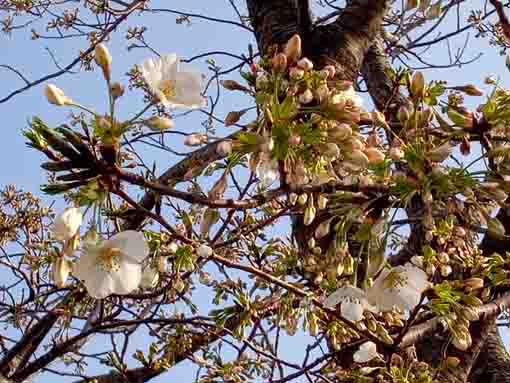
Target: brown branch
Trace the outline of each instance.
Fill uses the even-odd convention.
[[[108,27],[92,45],[67,65],[58,71],[42,77],[29,83],[22,87],[12,92],[3,98],[0,99],[0,104],[6,102],[16,95],[28,90],[35,86],[45,82],[48,80],[58,77],[66,73],[81,61],[83,57],[85,57],[92,53],[97,45],[105,40],[111,32],[115,30],[121,23],[127,19],[129,15],[144,4],[145,0],[134,0],[125,11],[124,10],[120,17]]]
[[[411,327],[402,339],[398,346],[403,349],[415,344],[426,337],[433,334],[439,330],[443,329],[442,321],[441,318],[436,317],[425,322]],[[489,320],[496,317],[506,310],[510,307],[510,293],[497,299],[474,310],[479,321]]]
[[[494,7],[498,15],[503,34],[504,34],[505,38],[510,42],[510,23],[507,16],[506,16],[502,2],[499,0],[489,0],[490,2]]]

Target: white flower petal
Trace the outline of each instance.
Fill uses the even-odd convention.
[[[56,239],[64,241],[69,239],[75,235],[78,231],[81,225],[82,221],[82,214],[78,208],[68,208],[60,215],[55,219],[52,230],[54,235]]]
[[[363,315],[364,309],[363,304],[359,300],[355,300],[347,298],[342,301],[340,308],[342,317],[350,321],[356,322],[363,319]]]
[[[356,363],[365,363],[371,360],[376,357],[378,356],[377,351],[376,344],[373,342],[369,341],[362,344],[359,349],[355,354],[354,352],[353,358]]]
[[[110,275],[106,272],[100,269],[98,269],[95,273],[91,273],[84,281],[85,286],[89,295],[94,298],[99,299],[103,299],[114,293],[114,284],[113,280]]]
[[[338,289],[332,294],[326,298],[326,300],[322,303],[327,307],[333,307],[344,300],[346,298],[351,298],[359,300],[359,301],[366,300],[366,293],[362,290],[356,287],[352,286],[343,286]]]
[[[142,276],[142,269],[141,264],[137,263],[133,263],[125,260],[120,262],[120,266],[118,270],[110,273],[111,278],[113,282],[113,293],[121,295],[130,293],[138,288],[141,282]]]
[[[121,232],[115,235],[107,241],[105,242],[104,246],[111,248],[117,248],[124,254],[122,255],[131,258],[135,262],[143,260],[149,253],[149,249],[147,244],[142,233],[140,232],[130,230]]]

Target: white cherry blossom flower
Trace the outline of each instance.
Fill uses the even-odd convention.
[[[142,233],[134,231],[125,231],[117,234],[108,240],[98,244],[88,242],[84,248],[83,253],[76,263],[73,272],[76,277],[84,281],[85,286],[90,296],[97,299],[102,299],[112,294],[117,294],[121,295],[130,293],[138,288],[142,279],[142,268],[141,261],[149,254],[149,249],[144,238]]]
[[[348,320],[355,322],[359,321],[363,319],[363,314],[365,310],[374,310],[370,306],[365,291],[353,286],[345,286],[338,289],[323,302],[326,307],[333,307],[340,303],[341,316]]]
[[[390,269],[384,269],[376,279],[372,287],[367,292],[368,302],[375,306],[381,311],[388,311],[396,307],[404,311],[411,310],[419,303],[423,291],[430,287],[426,273],[418,267],[408,263],[408,264]]]
[[[206,258],[211,256],[213,252],[212,248],[204,244],[202,245],[200,245],[197,250],[197,255],[202,258]]]
[[[367,341],[360,346],[359,350],[355,353],[354,352],[353,358],[356,363],[365,363],[377,357],[378,355],[376,345],[375,343],[371,341]]]
[[[82,214],[78,208],[72,207],[74,208],[68,208],[60,215],[55,219],[52,230],[54,235],[57,240],[66,241],[70,239],[75,236],[79,229],[82,222]]]
[[[350,103],[355,107],[359,109],[363,108],[363,99],[357,94],[352,86],[350,86],[345,90],[341,92],[336,94],[332,97],[331,102],[333,104]]]
[[[202,77],[200,73],[180,70],[180,61],[174,53],[162,56],[159,60],[151,59],[145,60],[140,69],[143,76],[154,96],[165,106],[169,108],[200,108],[205,106],[205,99],[201,96],[202,82]]]

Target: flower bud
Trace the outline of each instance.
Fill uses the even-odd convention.
[[[334,159],[338,158],[340,155],[340,150],[338,146],[334,143],[327,143],[325,146],[324,155],[329,158]]]
[[[368,158],[370,164],[377,164],[383,162],[385,159],[385,155],[379,149],[371,147],[372,148],[366,148],[365,153]]]
[[[123,96],[125,92],[125,88],[124,85],[118,82],[114,82],[110,87],[111,94],[114,100],[115,100]]]
[[[296,134],[294,134],[290,136],[288,140],[289,145],[294,145],[292,146],[298,145],[300,144],[302,140],[300,135]]]
[[[165,117],[154,116],[145,121],[145,123],[152,131],[159,132],[164,131],[170,129],[174,127],[174,123],[172,119]]]
[[[176,242],[171,242],[168,246],[168,250],[170,254],[175,254],[177,251],[179,247]]]
[[[314,235],[315,233],[315,238],[320,239],[324,237],[329,234],[330,230],[330,224],[331,220],[329,220],[322,222],[316,229]]]
[[[483,90],[482,90],[474,85],[470,84],[469,85],[454,87],[452,88],[454,89],[463,92],[468,95],[471,96],[483,96],[484,94]]]
[[[305,73],[304,70],[297,67],[292,67],[289,72],[289,75],[292,80],[299,80],[303,78]]]
[[[63,90],[52,84],[48,84],[46,87],[45,92],[46,97],[49,103],[60,106],[68,105],[72,103],[72,100],[66,96],[65,95],[63,91]]]
[[[247,111],[244,110],[240,111],[232,111],[228,113],[226,117],[224,122],[226,127],[236,124],[240,119],[246,112]]]
[[[189,146],[197,146],[202,144],[203,142],[204,144],[204,135],[202,134],[192,134],[188,136],[187,136],[184,141],[184,145]]]
[[[434,4],[431,6],[430,7],[426,13],[426,18],[430,20],[432,20],[438,18],[441,14],[442,10],[441,5],[441,1],[438,1],[438,2]]]
[[[411,81],[411,86],[410,86],[413,96],[417,98],[423,98],[425,94],[425,79],[422,73],[418,71],[414,73],[414,74]]]
[[[353,151],[350,155],[350,160],[353,164],[362,169],[364,169],[368,167],[370,161],[368,157],[362,151],[358,150],[353,150]]]
[[[326,196],[324,194],[320,194],[317,201],[317,205],[319,209],[325,209],[327,205],[328,200]]]
[[[150,266],[145,268],[142,274],[142,277],[140,285],[142,288],[147,289],[153,288],[158,284],[159,280],[159,275],[158,271],[154,268]]]
[[[352,136],[352,129],[348,124],[342,123],[344,124],[339,124],[334,126],[333,128],[328,131],[328,134],[332,136],[335,140],[342,141],[347,139]]]
[[[505,228],[501,222],[498,219],[494,218],[489,220],[488,220],[487,224],[488,234],[491,237],[496,239],[500,239],[505,237]]]
[[[197,255],[202,258],[206,258],[211,256],[213,253],[213,252],[212,248],[206,245],[200,245],[197,250]]]
[[[305,104],[307,104],[313,101],[313,94],[310,89],[306,89],[298,98],[300,103]]]
[[[350,141],[351,147],[353,151],[357,150],[361,150],[360,151],[365,149],[365,145],[358,139],[353,137]]]
[[[296,34],[290,39],[289,40],[284,48],[284,52],[287,57],[289,63],[292,63],[297,61],[301,57],[302,51],[302,45],[300,35]]]
[[[71,267],[68,261],[63,257],[58,257],[54,262],[52,266],[52,278],[56,286],[60,288],[64,287],[67,279],[71,271]]]
[[[161,273],[165,273],[167,270],[167,265],[168,257],[166,256],[160,256],[159,255],[157,264],[158,268],[158,271]]]
[[[232,142],[228,140],[224,140],[219,143],[216,148],[216,153],[221,156],[224,157],[225,157],[231,154],[232,150]]]
[[[328,99],[330,91],[329,90],[328,86],[326,84],[322,84],[324,85],[321,85],[317,88],[316,93],[318,99],[321,103]]]
[[[308,71],[313,69],[313,63],[307,58],[302,58],[297,62],[297,66],[305,71]]]
[[[244,86],[233,80],[221,80],[220,83],[225,89],[230,90],[240,90],[244,91],[247,89]]]
[[[290,193],[289,196],[289,201],[292,206],[293,206],[297,203],[298,197],[299,196],[295,193]]]
[[[308,200],[308,194],[304,193],[300,195],[299,196],[297,201],[299,205],[304,206]]]
[[[272,64],[273,70],[277,73],[281,73],[286,71],[287,67],[287,56],[283,53],[279,53],[274,56],[272,60]]]
[[[111,76],[111,70],[112,58],[107,48],[104,44],[100,43],[95,46],[95,62],[102,68],[105,79],[109,81]]]
[[[454,148],[454,147],[447,142],[447,143],[435,148],[428,153],[427,158],[432,161],[435,162],[442,162],[446,160],[451,154]]]
[[[305,226],[309,226],[313,221],[315,219],[316,211],[315,207],[311,206],[309,206],[305,208],[304,217],[304,224]]]
[[[336,69],[334,65],[328,65],[324,67],[324,71],[325,69],[328,73],[328,78],[332,79],[334,78],[336,73]]]

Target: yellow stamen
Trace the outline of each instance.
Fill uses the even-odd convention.
[[[106,247],[101,249],[98,258],[98,266],[104,270],[108,272],[115,271],[119,271],[120,265],[119,258],[122,254],[121,250],[117,248],[110,248]]]
[[[175,81],[171,80],[165,80],[163,81],[162,81],[159,87],[160,91],[168,98],[175,97],[176,93]]]

